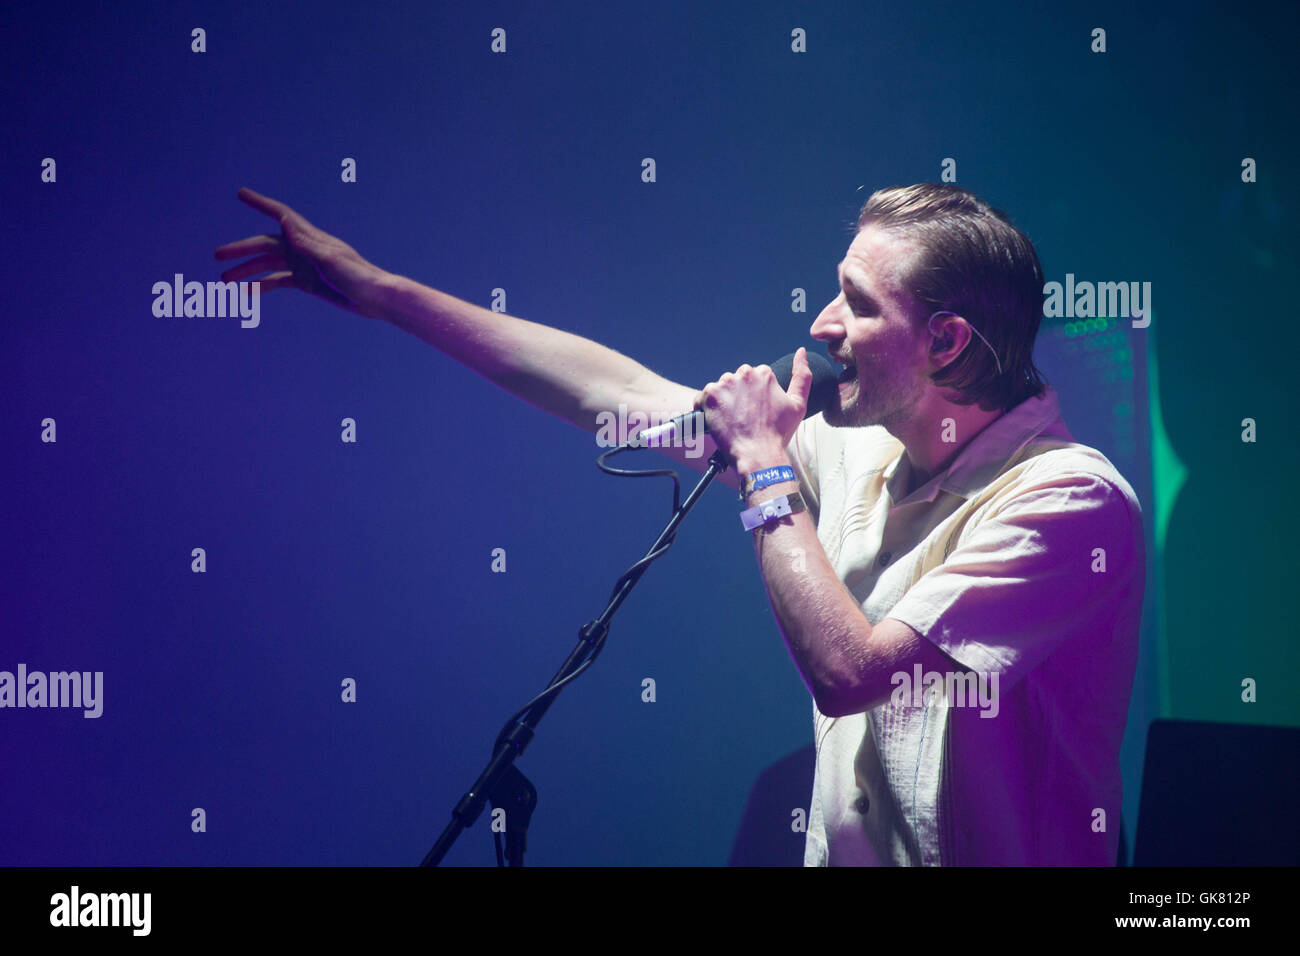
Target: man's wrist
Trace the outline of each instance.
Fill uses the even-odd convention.
[[[747,455],[738,459],[737,470],[741,491],[741,499],[748,507],[761,504],[768,500],[793,492],[799,488],[798,479],[780,478],[772,480],[775,476],[770,473],[780,468],[792,468],[789,457],[783,450],[763,454]],[[766,482],[760,487],[746,491],[746,477],[761,472],[768,473]]]
[[[400,326],[401,322],[396,320],[397,316],[411,309],[411,300],[418,284],[407,278],[395,273],[391,273],[375,267],[375,271],[364,279],[363,294],[369,315]]]
[[[742,481],[746,475],[766,469],[782,466],[790,466],[791,462],[784,448],[775,448],[767,450],[747,450],[736,456],[736,470]]]

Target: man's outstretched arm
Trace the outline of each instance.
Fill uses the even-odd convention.
[[[349,245],[321,230],[286,205],[248,189],[239,190],[240,200],[278,221],[282,234],[254,236],[216,249],[217,260],[254,257],[221,273],[224,280],[238,281],[269,273],[259,280],[263,292],[283,287],[299,288],[358,315],[383,319],[419,338],[495,384],[540,409],[593,433],[600,429],[599,413],[637,412],[662,418],[688,411],[697,391],[664,378],[632,359],[595,341],[549,326],[489,310],[382,269],[366,261]],[[695,449],[664,447],[658,450],[686,466],[703,471],[716,446],[707,436]],[[733,488],[739,486],[733,470],[718,478]]]

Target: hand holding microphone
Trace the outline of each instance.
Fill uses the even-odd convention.
[[[837,374],[827,359],[802,348],[766,366],[743,365],[703,388],[696,396],[694,409],[665,424],[640,431],[629,444],[648,446],[670,443],[675,436],[709,433],[723,454],[742,471],[744,466],[766,467],[782,456],[801,420],[822,411],[837,400]]]

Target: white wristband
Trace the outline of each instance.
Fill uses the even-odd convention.
[[[745,531],[751,531],[771,521],[805,510],[805,504],[799,491],[774,498],[741,512],[740,517]]]

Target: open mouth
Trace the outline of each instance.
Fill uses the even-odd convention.
[[[837,383],[842,384],[854,381],[856,378],[856,367],[850,364],[845,366],[837,378]]]

